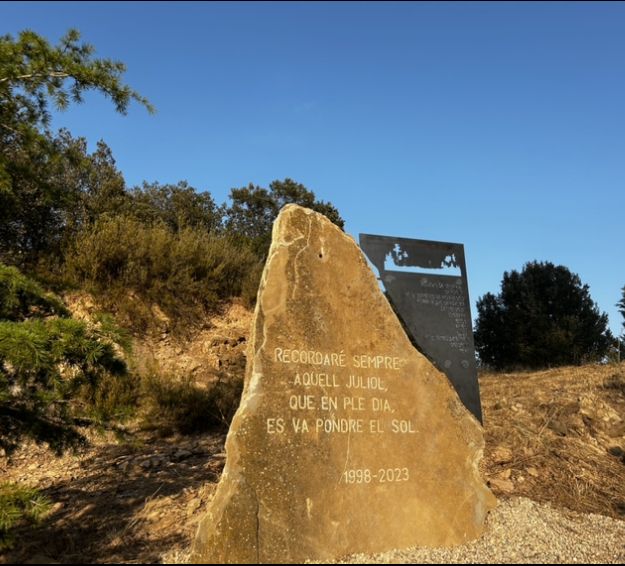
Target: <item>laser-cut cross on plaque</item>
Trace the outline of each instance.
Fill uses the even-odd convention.
[[[402,321],[412,341],[450,380],[464,405],[482,423],[482,417],[471,318],[464,251],[463,244],[360,234],[360,246],[376,268],[388,297]]]

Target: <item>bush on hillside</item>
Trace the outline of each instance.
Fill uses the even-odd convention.
[[[144,378],[142,390],[143,420],[146,428],[157,430],[164,434],[178,433],[187,434],[216,429],[227,430],[239,404],[243,385],[242,380],[232,377],[221,379],[215,383],[207,386],[198,384],[190,377],[180,380],[172,378],[167,379],[155,373]]]
[[[18,321],[33,316],[47,316],[54,315],[67,316],[68,312],[62,302],[53,294],[45,292],[38,283],[22,274],[17,268],[8,266],[0,263],[0,320]]]
[[[76,283],[87,286],[112,307],[124,308],[124,297],[135,295],[148,304],[156,304],[170,317],[179,323],[183,323],[203,312],[213,309],[223,300],[240,295],[247,276],[257,264],[257,259],[248,247],[227,237],[211,234],[199,229],[185,228],[175,232],[162,222],[147,225],[132,217],[124,216],[115,218],[102,217],[80,234],[67,260],[67,268]]]
[[[72,425],[73,416],[92,410],[106,416],[107,411],[99,408],[98,403],[110,394],[103,392],[103,384],[127,379],[126,365],[119,352],[124,342],[119,331],[110,320],[103,319],[92,325],[67,317],[51,316],[51,313],[67,312],[58,298],[47,294],[33,281],[25,277],[18,271],[0,264],[0,273],[4,274],[4,284],[0,286],[0,302],[5,320],[0,320],[0,448],[9,453],[16,448],[24,437],[29,437],[38,442],[45,442],[58,451],[81,440],[81,436]]]

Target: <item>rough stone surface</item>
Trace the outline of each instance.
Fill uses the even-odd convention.
[[[482,428],[461,403],[445,376],[413,348],[355,242],[318,213],[289,204],[274,223],[272,244],[260,287],[249,349],[244,392],[226,442],[227,460],[221,482],[197,533],[191,561],[212,563],[297,562],[309,559],[328,560],[355,553],[371,553],[417,545],[444,546],[460,544],[480,536],[487,511],[494,505],[494,498],[480,478],[478,467],[483,448]]]

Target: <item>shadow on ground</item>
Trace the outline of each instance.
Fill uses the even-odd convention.
[[[59,459],[49,454],[43,463],[22,465],[22,472],[28,472],[26,477],[16,478],[38,487],[53,502],[53,510],[44,522],[37,526],[23,527],[16,531],[17,547],[0,558],[3,563],[53,561],[65,563],[133,562],[152,563],[175,559],[176,552],[187,552],[206,502],[211,498],[223,466],[223,435],[199,437],[174,441],[152,440],[139,446],[107,444],[91,447],[78,458],[69,456]]]

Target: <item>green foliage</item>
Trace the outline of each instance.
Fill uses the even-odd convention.
[[[600,312],[597,306],[591,299],[588,286],[581,283],[580,278],[563,266],[556,266],[549,262],[531,262],[526,264],[521,272],[514,271],[504,273],[499,296],[488,293],[479,299],[477,305],[478,315],[475,333],[476,348],[483,363],[496,369],[531,368],[541,368],[598,361],[605,357],[612,342],[612,337],[607,325],[607,315]]]
[[[48,513],[51,507],[50,501],[35,489],[6,482],[0,484],[0,551],[11,549],[16,542],[10,530],[23,521],[38,522]]]
[[[18,269],[0,263],[0,319],[15,321],[22,320],[31,316],[46,316],[53,315],[68,316],[68,311],[57,297],[44,291],[39,284],[21,274]]]
[[[16,448],[23,437],[30,437],[39,442],[46,442],[57,452],[80,440],[80,436],[71,425],[71,418],[84,409],[72,401],[80,394],[84,407],[92,407],[102,415],[108,414],[101,405],[112,395],[112,381],[125,379],[127,368],[120,354],[123,335],[107,317],[103,317],[93,325],[70,318],[49,317],[50,313],[61,312],[67,314],[59,299],[43,293],[40,287],[13,268],[7,268],[0,264],[0,271],[12,285],[0,286],[0,305],[9,305],[3,311],[4,320],[0,320],[0,448],[9,453]]]
[[[177,185],[153,183],[149,184],[144,182],[142,188],[135,188],[130,194],[129,204],[130,208],[128,212],[144,223],[152,225],[161,222],[175,232],[188,228],[200,229],[209,232],[218,232],[221,226],[224,209],[216,205],[209,192],[199,192],[185,181],[181,181]]]
[[[75,163],[75,152],[64,136],[54,137],[47,129],[50,117],[50,103],[63,110],[72,102],[80,104],[86,91],[94,90],[111,99],[117,111],[124,114],[133,100],[145,106],[149,111],[153,110],[148,101],[121,81],[125,68],[121,62],[95,58],[93,46],[80,43],[79,32],[70,29],[57,46],[53,46],[44,38],[31,31],[22,31],[17,38],[7,35],[0,37],[0,257],[20,265],[36,260],[43,253],[59,253],[60,235],[80,203],[74,185],[65,183],[72,175],[72,167],[80,167],[80,163]]]
[[[93,59],[95,48],[87,43],[80,43],[80,32],[71,28],[57,46],[53,46],[43,37],[29,30],[21,32],[17,38],[7,35],[0,37],[0,96],[5,104],[12,110],[12,114],[26,117],[30,123],[48,124],[50,118],[49,103],[53,103],[60,110],[66,109],[70,102],[81,103],[85,92],[91,90],[98,91],[111,100],[118,112],[125,114],[131,101],[136,101],[153,113],[153,108],[147,100],[122,82],[122,76],[126,69],[123,63],[107,59]]]
[[[273,222],[284,205],[291,203],[306,207],[325,215],[340,228],[344,227],[344,222],[336,208],[330,203],[316,200],[315,194],[302,185],[288,178],[283,181],[273,181],[267,189],[252,185],[245,187],[231,190],[230,198],[232,202],[226,213],[227,217],[226,226],[230,231],[250,241],[258,255],[264,259],[271,241],[271,231]]]
[[[112,315],[103,313],[93,315],[92,324],[87,327],[92,337],[98,341],[102,356],[94,361],[96,373],[91,369],[89,373],[83,371],[83,377],[78,383],[74,404],[75,414],[88,416],[100,423],[125,420],[133,415],[136,409],[139,395],[139,387],[135,375],[127,371],[127,365],[124,359],[130,357],[132,343],[130,334],[116,323]],[[88,361],[90,357],[82,355]]]
[[[48,171],[50,179],[55,185],[61,187],[67,198],[62,210],[63,222],[59,228],[63,244],[71,241],[84,226],[94,222],[102,214],[117,214],[129,206],[130,201],[122,174],[117,168],[110,148],[101,139],[97,144],[96,150],[89,155],[87,148],[87,140],[83,138],[73,138],[67,130],[61,130],[57,136],[53,138],[55,149],[60,157],[59,167]]]
[[[33,262],[42,252],[51,253],[58,253],[63,223],[63,211],[71,206],[72,193],[64,191],[62,186],[54,181],[56,172],[62,167],[64,156],[59,154],[52,138],[34,131],[26,138],[22,135],[7,140],[6,130],[0,127],[0,258],[22,265],[28,262]],[[0,115],[2,112],[2,105],[0,100]]]
[[[124,297],[138,297],[142,303],[158,305],[168,316],[182,323],[216,307],[222,300],[239,295],[248,272],[256,265],[257,260],[247,246],[228,237],[214,235],[199,229],[183,228],[176,232],[160,221],[147,225],[132,217],[122,216],[114,218],[102,217],[78,237],[72,252],[67,259],[67,269],[78,284],[85,284],[112,307],[116,305],[134,318],[131,322],[135,328],[140,321],[136,319],[139,312],[128,309],[133,301],[124,301]],[[149,318],[149,310],[144,313],[144,318]]]
[[[623,325],[625,328],[625,285],[622,289],[622,296],[620,300],[617,304],[616,306],[618,307],[619,311],[623,317],[624,318]]]
[[[187,434],[206,431],[217,428],[227,429],[238,407],[242,390],[242,380],[231,378],[220,380],[208,386],[197,384],[190,378],[179,380],[163,378],[156,373],[145,378],[143,386],[144,422],[147,428],[157,429],[166,434],[177,433]]]
[[[226,299],[240,295],[248,306],[254,305],[264,259],[271,239],[271,226],[281,207],[292,201],[325,214],[341,228],[344,222],[331,204],[315,200],[315,195],[302,185],[287,179],[271,183],[270,190],[253,187],[232,190],[232,207],[217,206],[209,193],[199,193],[183,181],[175,185],[146,184],[132,190],[112,215],[102,210],[92,221],[83,223],[83,229],[71,238],[71,245],[67,248],[64,267],[71,281],[79,285],[87,284],[103,300],[106,309],[113,308],[137,329],[145,329],[153,318],[152,305],[157,305],[180,326]]]
[[[128,372],[117,374],[103,372],[95,385],[90,382],[84,382],[77,391],[75,404],[79,406],[74,410],[78,416],[85,416],[102,425],[112,422],[124,421],[135,416],[140,397],[140,386],[136,376]]]
[[[125,68],[122,63],[94,57],[94,47],[80,42],[79,32],[72,30],[55,45],[31,31],[0,37],[0,260],[52,282],[89,287],[103,306],[113,309],[130,328],[145,329],[164,314],[171,328],[180,329],[231,297],[240,297],[250,306],[254,303],[275,217],[286,203],[296,203],[323,213],[342,229],[344,223],[334,205],[317,200],[313,192],[289,179],[272,182],[267,190],[253,185],[231,191],[231,207],[218,206],[208,192],[200,193],[183,181],[175,185],[152,183],[129,191],[109,148],[102,140],[91,154],[84,138],[75,138],[65,129],[53,134],[49,129],[51,106],[63,110],[71,103],[81,103],[86,91],[96,91],[110,99],[118,112],[125,114],[133,101],[153,111],[149,102],[121,81]],[[154,377],[141,386],[127,371],[123,351],[129,352],[130,339],[110,317],[98,317],[88,323],[72,319],[62,302],[15,268],[0,262],[0,448],[10,453],[26,436],[60,451],[82,439],[74,424],[77,418],[87,416],[102,421],[125,418],[143,401],[154,419],[163,417],[172,430],[192,431],[228,423],[238,404],[241,382],[219,382],[208,390],[189,380],[170,383]]]

